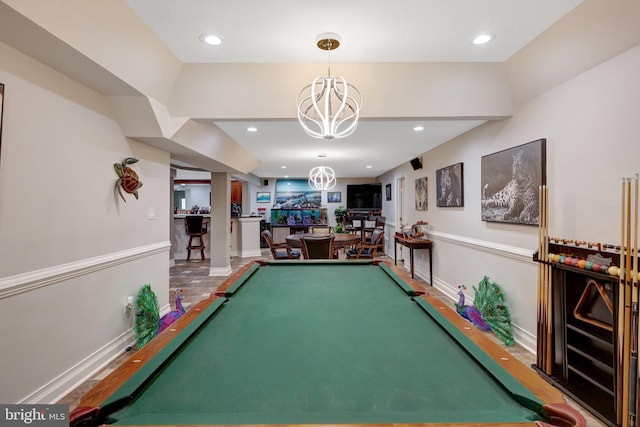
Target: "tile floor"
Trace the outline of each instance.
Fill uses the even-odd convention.
[[[170,290],[181,288],[183,295],[183,304],[186,310],[204,298],[208,297],[227,277],[209,277],[209,261],[191,260],[190,262],[184,261],[176,261],[176,265],[170,269]],[[58,403],[70,405],[70,411],[75,408],[83,395],[130,356],[133,352],[129,351],[124,353],[113,361],[103,370],[79,386],[63,398]],[[527,366],[531,366],[535,361],[535,356],[523,348],[517,345],[505,348]],[[271,259],[270,251],[263,249],[261,257],[251,258],[245,258],[233,257],[231,261],[232,270],[235,271],[248,262],[259,259]],[[606,426],[579,406],[567,398],[568,402],[579,410],[587,420],[587,427]],[[423,284],[432,295],[442,299],[445,304],[453,307],[454,301],[434,288],[429,287],[426,282],[416,278],[417,282]],[[173,295],[171,298],[172,308],[175,301]],[[495,337],[491,336],[496,342],[500,343]],[[383,256],[382,259],[390,259]]]

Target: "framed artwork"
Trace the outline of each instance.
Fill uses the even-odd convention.
[[[436,170],[436,193],[437,197],[436,202],[436,207],[464,207],[463,170],[463,163],[458,163],[441,169]]]
[[[257,203],[270,203],[270,192],[257,192],[256,195],[257,199]]]
[[[318,208],[322,206],[322,191],[311,188],[308,180],[304,179],[289,179],[283,180],[277,179],[273,208],[297,208],[301,207]]]
[[[1,148],[2,134],[3,110],[4,90],[4,84],[0,83],[0,158],[1,156]]]
[[[341,201],[341,192],[334,192],[329,191],[327,194],[328,203],[340,203]]]
[[[387,201],[391,201],[392,200],[391,191],[391,184],[387,184],[385,188],[386,192],[386,199]]]
[[[418,211],[426,211],[428,208],[427,201],[428,177],[422,177],[424,178],[419,178],[415,180],[415,209]]]
[[[546,185],[546,139],[540,139],[531,142],[482,157],[481,162],[481,216],[484,221],[531,225],[539,225],[539,185]]]

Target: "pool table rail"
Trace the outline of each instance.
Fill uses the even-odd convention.
[[[527,388],[543,402],[553,402],[543,404],[548,420],[525,423],[474,424],[475,426],[512,427],[525,425],[550,426],[576,426],[581,427],[586,425],[584,418],[574,409],[564,402],[561,392],[543,380],[533,371],[517,360],[503,348],[488,337],[486,333],[477,329],[437,298],[430,296],[421,285],[414,281],[404,271],[385,261],[386,266],[405,281],[415,292],[415,299],[420,298],[429,303],[450,322],[498,363],[510,372]],[[161,333],[141,349],[134,353],[130,358],[82,397],[79,406],[70,415],[70,426],[89,425],[93,426],[103,423],[105,419],[105,412],[111,412],[102,405],[136,373],[146,365],[212,304],[227,299],[222,296],[244,276],[253,274],[256,268],[271,263],[281,263],[257,261],[246,265],[231,276],[208,298],[201,301],[189,310],[169,328]],[[455,423],[439,423],[435,424],[402,424],[406,427],[442,427],[460,425]],[[374,424],[341,424],[341,427],[374,427]],[[397,426],[396,424],[375,424],[376,427]],[[378,261],[373,262],[378,265]]]
[[[95,421],[101,419],[103,410],[101,405],[117,390],[142,368],[146,365],[187,327],[207,308],[218,300],[226,298],[212,294],[207,298],[202,300],[183,314],[178,320],[148,343],[141,349],[132,354],[127,360],[83,396],[77,408],[70,413],[70,425],[95,425]],[[237,271],[224,281],[221,287],[229,287],[251,269],[254,264],[250,263]]]
[[[429,293],[420,283],[409,276],[405,270],[387,261],[380,260],[288,260],[257,260],[245,266],[235,274],[233,280],[227,280],[216,289],[213,295],[229,297],[233,295],[251,276],[260,267],[267,265],[282,265],[301,264],[316,265],[320,264],[335,265],[339,264],[344,265],[350,265],[359,264],[380,266],[394,282],[404,290],[409,295],[416,296]]]
[[[436,309],[439,313],[500,366],[514,377],[527,389],[543,402],[542,410],[549,419],[545,421],[536,421],[537,426],[586,426],[586,421],[582,415],[572,407],[564,402],[562,393],[547,382],[542,380],[533,369],[528,367],[514,357],[500,345],[492,340],[487,333],[475,327],[451,308],[445,305],[440,299],[427,295],[423,295],[419,297]]]

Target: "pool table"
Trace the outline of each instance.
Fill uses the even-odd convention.
[[[563,402],[563,395],[478,330],[390,263],[375,261],[306,260],[250,263],[232,276],[209,298],[199,303],[85,395],[71,415],[71,425],[142,425],[243,425],[308,424],[357,425],[388,424],[439,425],[584,425],[584,418]]]

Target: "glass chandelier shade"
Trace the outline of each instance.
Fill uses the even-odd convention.
[[[312,137],[326,139],[343,138],[349,136],[356,130],[362,103],[362,96],[359,90],[342,77],[331,77],[330,64],[327,77],[316,77],[313,82],[302,89],[297,98],[297,111],[298,119],[305,132]],[[331,32],[318,36],[317,44],[319,48],[329,52],[339,46],[339,37]]]
[[[329,190],[333,189],[336,185],[335,173],[332,168],[324,166],[318,166],[310,170],[308,182],[311,187],[315,189],[320,191]]]

